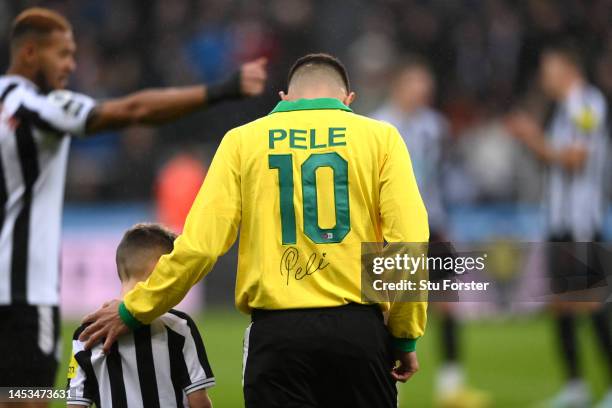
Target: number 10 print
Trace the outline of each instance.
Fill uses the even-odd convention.
[[[348,189],[348,162],[335,152],[313,154],[301,165],[303,201],[304,227],[304,233],[314,242],[318,244],[341,242],[350,230],[349,194]],[[280,196],[280,204],[282,239],[282,245],[296,244],[296,220],[293,200],[294,194],[293,154],[279,154],[277,155],[269,155],[269,169],[278,169]],[[332,228],[320,228],[317,203],[316,169],[325,167],[331,168],[333,172],[335,215],[336,225]]]

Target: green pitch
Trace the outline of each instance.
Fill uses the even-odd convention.
[[[542,315],[528,318],[467,322],[462,334],[463,352],[469,385],[490,393],[495,407],[512,407],[533,405],[552,395],[562,385],[561,364],[557,357],[553,321]],[[215,408],[238,408],[243,407],[241,385],[242,361],[242,338],[249,319],[231,310],[210,310],[197,319],[218,385],[210,391]],[[431,407],[435,398],[433,389],[435,370],[439,362],[439,340],[437,322],[433,316],[429,322],[427,335],[419,341],[418,347],[421,370],[408,384],[400,385],[402,401],[400,407]],[[597,355],[598,346],[593,338],[589,322],[583,319],[579,330],[582,363],[586,370],[589,384],[596,397],[600,397],[604,392],[607,382],[605,367]],[[78,323],[66,323],[63,328],[64,346],[64,355],[57,384],[60,388],[66,386],[65,375],[69,358],[71,336]],[[65,405],[57,403],[52,407],[61,407]]]

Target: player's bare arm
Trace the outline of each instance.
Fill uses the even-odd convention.
[[[120,128],[131,125],[155,125],[165,123],[184,116],[197,110],[202,107],[224,99],[229,99],[244,96],[256,96],[263,92],[267,75],[265,58],[261,58],[244,64],[239,71],[225,81],[214,85],[201,85],[171,88],[143,90],[123,97],[103,102],[96,107],[89,118],[86,131],[91,134],[108,129]]]
[[[190,408],[212,408],[213,406],[211,399],[209,397],[206,389],[202,389],[188,394],[187,397],[189,404]]]
[[[507,116],[505,121],[506,127],[511,134],[527,146],[536,156],[540,160],[547,164],[555,165],[559,165],[570,171],[577,171],[582,168],[587,158],[587,150],[582,144],[576,144],[560,149],[553,148],[547,140],[544,131],[533,116],[523,111],[516,111]]]

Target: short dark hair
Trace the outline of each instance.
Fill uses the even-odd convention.
[[[46,8],[37,7],[33,7],[25,10],[15,17],[12,23],[10,38],[11,44],[25,35],[29,34],[46,35],[56,30],[63,31],[71,31],[72,27],[68,20],[63,16],[57,12]]]
[[[134,272],[129,270],[126,266],[129,257],[134,255],[134,251],[147,250],[158,250],[164,254],[172,252],[177,235],[161,225],[153,223],[139,223],[127,230],[117,248],[116,255],[116,264],[120,280],[131,277]]]
[[[339,59],[329,54],[323,53],[310,53],[298,59],[289,70],[287,83],[290,84],[291,81],[296,72],[301,68],[307,65],[315,65],[313,66],[321,65],[330,67],[340,75],[348,93],[350,90],[350,83],[346,68]]]
[[[570,39],[566,39],[547,45],[544,49],[542,55],[553,54],[560,57],[566,61],[580,70],[583,70],[584,66],[583,58],[582,54],[580,50],[574,41]]]

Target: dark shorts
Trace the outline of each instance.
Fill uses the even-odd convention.
[[[0,387],[50,387],[54,386],[58,363],[57,357],[58,353],[60,327],[58,307],[54,306],[9,305],[0,307],[0,351],[2,360],[0,364]]]
[[[560,295],[568,293],[593,289],[607,286],[606,277],[608,258],[607,253],[602,244],[599,234],[594,235],[592,240],[587,242],[576,242],[570,234],[550,235],[549,240],[550,244],[547,253],[549,281],[551,293]]]
[[[456,258],[456,254],[451,242],[446,241],[441,235],[434,231],[431,231],[428,249],[428,257],[445,259],[450,258]],[[457,275],[453,270],[441,269],[435,267],[428,269],[429,282],[440,283],[440,287],[443,287],[442,281],[447,280],[453,282],[458,282]],[[447,289],[442,289],[434,291],[429,291],[428,302],[457,302],[459,298],[459,294],[457,290]],[[435,265],[440,265],[436,263]]]
[[[263,407],[268,408],[340,408],[344,407],[359,408],[397,408],[397,394],[395,383],[390,374],[393,366],[391,337],[384,323],[380,309],[376,306],[351,304],[341,307],[276,311],[254,310],[251,323],[245,335],[244,378],[244,395],[247,408]]]

